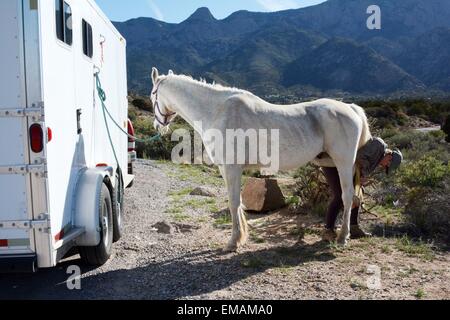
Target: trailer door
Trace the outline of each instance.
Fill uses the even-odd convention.
[[[43,266],[51,265],[50,244],[48,234],[48,219],[46,207],[45,173],[45,150],[36,155],[32,155],[30,136],[31,127],[35,124],[41,127],[42,132],[34,131],[34,137],[42,135],[42,145],[46,140],[46,133],[43,124],[43,105],[40,101],[38,18],[37,1],[19,0],[1,0],[0,5],[0,156],[0,264],[8,259],[15,261],[36,263],[39,257]],[[42,250],[37,250],[36,239],[39,239]],[[41,207],[35,207],[34,203],[42,203]]]

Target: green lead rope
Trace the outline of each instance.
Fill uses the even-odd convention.
[[[141,139],[131,135],[120,126],[117,122],[112,116],[107,108],[105,103],[106,99],[106,94],[102,87],[98,72],[95,73],[96,85],[98,96],[101,102],[103,113],[105,124],[107,131],[108,136],[114,155],[116,162],[119,164],[117,156],[112,139],[106,115],[107,115],[119,130],[130,138],[138,142],[144,143],[149,142],[153,142],[161,140],[161,135],[159,134],[149,138],[145,139]]]

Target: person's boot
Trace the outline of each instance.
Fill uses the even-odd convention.
[[[350,229],[351,240],[352,239],[358,239],[370,237],[373,235],[369,233],[362,230],[359,225],[352,225]]]
[[[336,233],[335,229],[326,229],[322,234],[322,240],[328,242],[332,242],[336,241],[337,237],[337,233]]]

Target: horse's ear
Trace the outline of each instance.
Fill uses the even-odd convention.
[[[154,86],[155,85],[159,76],[159,70],[158,72],[157,68],[153,67],[152,69],[152,73],[151,75]]]
[[[168,73],[168,75],[174,75],[174,72],[171,70],[169,70]]]

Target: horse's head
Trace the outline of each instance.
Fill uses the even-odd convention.
[[[155,120],[154,123],[154,128],[160,132],[163,133],[167,132],[167,128],[170,124],[176,117],[177,114],[170,106],[167,99],[162,95],[160,90],[167,78],[166,76],[160,76],[158,70],[155,68],[153,68],[151,77],[153,82],[153,88],[151,94],[151,100],[154,107]],[[172,74],[171,70],[168,75]]]

